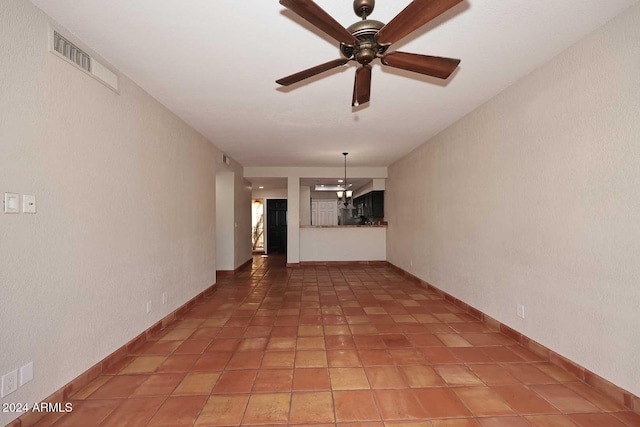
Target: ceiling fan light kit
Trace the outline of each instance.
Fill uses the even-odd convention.
[[[280,4],[292,11],[339,42],[340,51],[344,57],[308,69],[275,81],[284,86],[288,86],[345,64],[353,60],[362,66],[356,70],[352,101],[354,107],[369,102],[371,82],[371,62],[378,57],[384,65],[447,80],[459,64],[461,60],[455,59],[400,52],[387,52],[391,45],[453,7],[463,0],[414,0],[402,11],[386,25],[379,21],[367,19],[375,8],[375,0],[354,0],[353,4],[354,12],[362,19],[347,28],[345,28],[311,0],[280,0]]]

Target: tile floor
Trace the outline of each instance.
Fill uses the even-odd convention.
[[[218,291],[148,343],[72,397],[73,413],[45,417],[37,426],[199,426],[278,425],[422,427],[575,426],[615,427],[640,426],[640,417],[579,381],[569,373],[546,362],[430,292],[412,284],[388,267],[354,266],[286,269],[283,257],[256,257],[251,268],[218,282]]]

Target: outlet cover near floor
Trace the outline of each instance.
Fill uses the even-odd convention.
[[[525,309],[523,305],[519,304],[517,304],[517,316],[524,319],[525,317]]]

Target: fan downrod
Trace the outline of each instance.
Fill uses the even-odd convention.
[[[353,5],[354,11],[356,15],[360,17],[364,20],[373,12],[375,5],[375,0],[354,0]]]

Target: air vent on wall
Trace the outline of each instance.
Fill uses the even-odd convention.
[[[58,33],[58,32],[54,30],[54,50],[80,67],[88,72],[91,72],[91,60],[90,56]]]
[[[119,88],[118,75],[92,57],[76,44],[72,42],[55,29],[51,27],[50,36],[50,51],[88,74],[115,91],[119,94]]]

